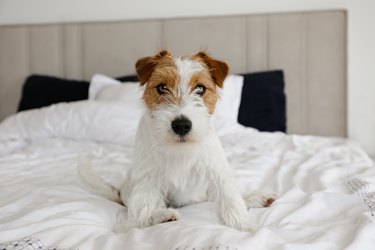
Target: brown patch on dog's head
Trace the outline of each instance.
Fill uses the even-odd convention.
[[[164,50],[153,56],[146,57],[139,59],[136,63],[136,69],[139,81],[141,86],[146,84],[146,86],[143,98],[149,110],[152,110],[159,105],[164,102],[170,101],[173,96],[167,95],[160,95],[157,88],[161,84],[165,84],[169,90],[173,89],[177,83],[179,79],[175,63],[174,63],[172,55],[168,51]]]
[[[192,90],[196,89],[199,85],[204,86],[206,90],[202,97],[204,103],[207,108],[209,114],[211,114],[214,112],[216,103],[218,99],[218,96],[216,88],[216,84],[213,80],[210,73],[209,69],[207,67],[203,67],[205,68],[201,71],[197,73],[192,76],[189,85]]]
[[[216,89],[216,85],[222,89],[224,80],[228,73],[229,69],[228,65],[224,62],[215,59],[205,52],[201,51],[192,56],[192,60],[195,60],[201,62],[205,69],[207,69],[198,74],[198,78],[200,78],[200,82],[206,87],[206,93],[202,97],[207,108],[209,113],[211,114],[213,113],[218,99],[218,95]],[[194,76],[192,79],[192,83],[194,83]]]
[[[223,85],[224,80],[228,74],[229,70],[229,69],[228,65],[224,62],[215,59],[207,54],[206,52],[200,51],[195,55],[191,58],[203,61],[205,65],[207,65],[208,68],[210,72],[212,78],[215,83],[222,89]]]
[[[171,54],[166,50],[162,50],[164,51],[161,51],[157,54],[153,56],[145,57],[138,60],[137,61],[135,66],[136,68],[137,75],[141,85],[144,85],[148,80],[151,74],[159,63],[160,63],[161,59],[168,57],[171,58]]]

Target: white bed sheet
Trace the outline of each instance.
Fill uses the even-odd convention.
[[[122,183],[129,167],[137,120],[127,118],[126,107],[116,103],[85,102],[56,105],[48,108],[21,113],[10,118],[0,124],[0,243],[28,237],[38,239],[48,246],[56,246],[61,249],[258,249],[372,249],[375,244],[374,206],[375,198],[375,168],[373,163],[357,144],[345,139],[290,135],[279,133],[262,133],[250,128],[246,128],[226,120],[213,120],[230,163],[235,169],[242,188],[250,190],[269,188],[276,191],[278,198],[270,208],[249,209],[249,213],[259,223],[259,228],[255,233],[241,232],[220,224],[216,212],[215,204],[208,202],[180,208],[181,220],[118,234],[113,231],[117,223],[126,223],[126,211],[122,206],[86,191],[79,186],[76,170],[79,155],[88,155],[93,167],[107,180],[118,186]]]

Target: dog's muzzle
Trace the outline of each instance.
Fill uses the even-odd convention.
[[[182,116],[172,121],[171,126],[175,134],[176,134],[182,137],[189,133],[192,127],[192,122],[188,119],[186,117]]]

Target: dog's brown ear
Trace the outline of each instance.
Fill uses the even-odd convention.
[[[135,65],[138,78],[140,82],[140,85],[144,85],[148,80],[153,70],[154,70],[160,59],[166,56],[170,56],[171,54],[166,50],[162,50],[157,54],[153,56],[147,57],[142,58],[137,61]]]
[[[208,67],[210,71],[211,75],[212,78],[217,85],[222,89],[223,85],[224,80],[228,74],[229,69],[228,65],[224,62],[215,59],[208,55],[206,52],[200,51],[193,57],[203,60],[203,61]]]

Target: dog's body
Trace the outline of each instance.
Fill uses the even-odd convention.
[[[165,50],[156,55],[140,59],[136,65],[137,72],[141,85],[145,85],[144,99],[147,109],[139,123],[134,151],[133,167],[130,171],[120,193],[122,203],[126,205],[128,209],[129,222],[123,227],[145,227],[173,220],[177,220],[180,216],[176,208],[190,204],[206,201],[217,201],[219,208],[219,216],[224,224],[240,230],[250,231],[255,229],[247,211],[248,206],[256,207],[269,205],[273,200],[273,194],[260,194],[243,198],[236,183],[234,172],[227,160],[220,142],[210,122],[210,118],[218,98],[217,88],[221,88],[228,71],[227,65],[201,52],[191,57],[179,58],[174,58]],[[81,165],[80,176],[83,181],[101,194],[115,201],[119,201],[118,191],[105,185],[86,168]]]

